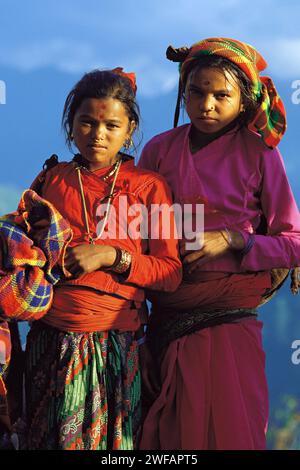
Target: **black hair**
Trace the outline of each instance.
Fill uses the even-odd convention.
[[[225,77],[225,72],[228,72],[236,81],[240,87],[242,103],[245,111],[240,113],[238,120],[240,127],[246,126],[253,118],[259,105],[259,102],[253,93],[253,86],[251,81],[243,71],[235,64],[229,60],[221,56],[213,55],[206,56],[200,56],[198,60],[192,60],[184,73],[183,82],[180,83],[174,121],[174,127],[176,127],[178,122],[180,106],[184,107],[185,101],[185,90],[188,78],[193,70],[198,71],[204,68],[217,68],[223,71]]]
[[[119,100],[124,106],[127,112],[129,122],[134,121],[136,130],[139,126],[140,116],[139,107],[136,101],[135,94],[133,90],[129,79],[109,70],[94,70],[84,75],[75,85],[68,95],[64,105],[62,120],[62,126],[64,130],[67,145],[71,150],[72,140],[72,134],[74,117],[76,112],[86,98],[95,98],[100,99],[111,98]]]

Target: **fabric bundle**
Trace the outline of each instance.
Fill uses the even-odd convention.
[[[53,287],[60,279],[62,275],[68,276],[63,265],[63,259],[65,250],[72,238],[72,231],[68,223],[52,205],[32,190],[26,190],[21,197],[17,212],[5,216],[0,219],[0,235],[2,243],[0,269],[0,314],[3,319],[36,320],[45,315],[50,307],[53,294]]]
[[[68,223],[52,205],[32,190],[26,190],[22,196],[17,211],[0,218],[0,320],[0,381],[0,415],[7,415],[6,388],[4,380],[10,359],[11,351],[11,344],[10,331],[6,320],[37,320],[46,314],[51,305],[53,294],[53,287],[63,275],[68,277],[69,273],[65,271],[63,261],[65,250],[72,238],[72,231]]]

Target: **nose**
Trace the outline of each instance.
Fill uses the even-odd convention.
[[[100,141],[104,140],[105,136],[105,131],[104,126],[100,125],[93,127],[93,137],[96,141]]]
[[[214,97],[209,95],[204,95],[200,103],[200,108],[202,112],[208,112],[214,110],[215,105],[214,101]]]

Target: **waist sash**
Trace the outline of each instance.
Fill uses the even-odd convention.
[[[227,310],[220,310],[204,311],[199,308],[184,312],[174,311],[169,313],[164,316],[164,321],[159,320],[159,328],[156,319],[156,315],[150,315],[150,320],[147,332],[147,338],[154,357],[158,357],[167,346],[173,341],[187,335],[206,328],[227,323],[232,323],[238,320],[249,317],[257,318],[257,310],[254,308],[242,308]]]

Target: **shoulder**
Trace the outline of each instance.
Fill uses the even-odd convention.
[[[151,202],[164,201],[168,203],[172,201],[172,195],[171,190],[167,182],[164,177],[157,173],[149,170],[141,170],[137,167],[138,176],[139,180],[136,189],[136,194],[143,199]]]
[[[152,145],[165,144],[174,140],[174,138],[181,138],[185,133],[188,127],[190,127],[190,124],[186,124],[175,128],[171,129],[162,133],[158,134],[151,139],[150,140],[145,146]]]
[[[154,184],[162,185],[166,184],[165,178],[161,176],[161,175],[154,171],[146,169],[142,167],[136,166],[132,166],[131,168],[127,170],[128,172],[128,176],[131,180],[131,183],[138,187],[145,186],[150,186]]]
[[[243,127],[239,132],[239,133],[241,137],[244,141],[246,145],[252,149],[252,152],[256,152],[256,156],[258,152],[258,154],[264,156],[271,156],[278,155],[279,152],[277,148],[278,147],[274,148],[267,147],[263,140],[259,134],[249,130],[250,129]]]
[[[167,131],[153,137],[145,146],[143,150],[139,161],[138,166],[161,173],[163,165],[170,166],[170,160],[174,163],[173,159],[178,157],[181,148],[184,144],[186,134],[191,124],[187,124]]]
[[[52,180],[56,178],[65,177],[69,174],[74,172],[74,164],[72,161],[68,162],[66,161],[62,161],[64,162],[59,162],[54,166],[45,170],[45,180],[49,180],[50,179]]]
[[[57,158],[56,161],[52,160],[52,163],[49,164],[50,159],[47,159],[43,165],[43,169],[36,177],[30,187],[30,188],[40,194],[45,185],[50,181],[54,180],[56,176],[65,174],[69,171],[74,168],[72,162],[58,162]]]
[[[155,136],[147,142],[147,143],[144,148],[145,149],[150,149],[151,147],[166,146],[166,147],[174,142],[174,138],[176,140],[180,139],[184,136],[187,129],[190,125],[191,124],[186,124],[176,128],[166,131]]]
[[[274,169],[284,168],[284,163],[280,152],[278,148],[270,148],[266,146],[263,140],[260,135],[246,128],[244,128],[239,131],[239,139],[240,137],[239,145],[245,155],[247,159],[260,168],[260,172],[263,174],[265,171],[276,170]]]
[[[53,167],[46,170],[45,177],[45,183],[53,184],[68,177],[70,175],[74,174],[74,163],[72,162],[60,162],[53,166]]]
[[[124,179],[127,183],[130,191],[140,196],[145,197],[149,194],[160,193],[169,193],[170,189],[166,181],[163,176],[154,171],[131,165],[129,165],[123,175]]]

